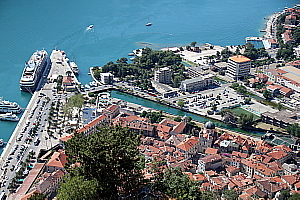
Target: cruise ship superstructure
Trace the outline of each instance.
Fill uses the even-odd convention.
[[[0,113],[12,113],[16,114],[21,113],[22,110],[21,109],[19,105],[15,102],[11,102],[3,100],[2,101],[2,97],[0,97]]]
[[[44,71],[49,62],[48,53],[44,50],[40,50],[42,51],[37,51],[33,53],[29,60],[25,64],[25,65],[20,81],[20,88],[22,91],[29,92],[31,93],[35,91],[37,86]]]

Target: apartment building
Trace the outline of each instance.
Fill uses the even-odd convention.
[[[251,66],[251,59],[248,58],[242,55],[235,55],[237,56],[233,56],[228,59],[228,63],[227,72],[226,71],[227,76],[235,80],[239,80],[244,78],[245,76],[249,75]]]

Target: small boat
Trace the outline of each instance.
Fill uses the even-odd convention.
[[[91,88],[90,85],[86,84],[85,83],[85,88],[90,89]]]
[[[147,26],[151,26],[153,24],[149,22],[145,25]]]
[[[0,147],[4,146],[4,140],[2,139],[0,139]]]
[[[90,30],[94,28],[94,25],[89,25],[87,28],[87,30]]]
[[[70,62],[70,66],[72,71],[73,71],[74,74],[78,74],[79,72],[78,66],[77,66],[75,62]]]
[[[134,56],[136,54],[132,52],[127,55],[129,56]]]
[[[93,81],[88,84],[92,87],[97,87],[98,84],[94,81]]]
[[[19,121],[18,115],[17,117],[15,114],[11,113],[7,113],[5,114],[0,114],[0,120],[7,121],[13,121],[14,122]]]

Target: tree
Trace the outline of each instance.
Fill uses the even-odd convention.
[[[235,190],[231,189],[232,190],[225,190],[223,193],[222,197],[227,200],[237,200],[238,199],[238,195]]]
[[[88,180],[83,177],[85,176],[74,175],[72,176],[68,174],[68,175],[64,176],[64,178],[58,190],[58,199],[65,200],[70,200],[95,199],[99,198],[97,191],[98,191],[98,181],[94,179]]]
[[[181,99],[179,99],[177,103],[178,106],[182,108],[184,105],[184,101]]]
[[[182,118],[180,117],[176,117],[175,116],[174,121],[179,122],[183,121],[182,120]]]
[[[281,200],[288,200],[291,195],[290,196],[290,191],[288,190],[284,190],[280,192],[281,194],[280,198],[278,199]]]
[[[263,97],[264,95],[265,99],[269,100],[267,99],[272,99],[273,97],[273,96],[271,92],[267,90],[264,90],[263,93]]]
[[[277,104],[277,109],[280,110],[282,110],[283,106],[280,102]]]
[[[214,103],[210,106],[212,107],[212,111],[216,111],[217,110],[217,106],[216,103]]]
[[[254,116],[251,112],[249,115],[244,113],[241,113],[238,119],[238,122],[242,128],[243,127],[252,126],[252,125],[254,121]]]
[[[192,47],[196,47],[195,46],[197,42],[193,41],[194,42],[191,42],[190,46]]]
[[[247,97],[246,99],[245,97],[244,104],[249,104],[251,101],[251,97]]]
[[[128,127],[114,126],[107,126],[102,127],[98,127],[98,131],[94,134],[86,136],[79,134],[74,134],[76,135],[65,143],[65,150],[70,163],[80,162],[81,167],[75,169],[79,176],[83,176],[87,182],[88,181],[97,180],[98,187],[97,194],[103,198],[114,199],[122,194],[127,195],[130,193],[134,193],[142,183],[142,179],[141,170],[144,166],[142,158],[141,158],[137,147],[140,143],[140,136],[130,131]]]
[[[289,125],[286,127],[286,131],[290,134],[298,137],[300,136],[300,128],[298,123],[293,123],[295,124]]]
[[[299,193],[295,193],[291,195],[291,198],[290,196],[288,200],[299,200],[300,198],[300,194]]]
[[[46,199],[46,195],[42,193],[38,193],[36,192],[27,200],[45,200]]]

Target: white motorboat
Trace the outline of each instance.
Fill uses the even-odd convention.
[[[90,30],[94,28],[94,25],[89,25],[87,28],[87,30]]]
[[[15,114],[11,113],[7,113],[5,114],[0,114],[0,120],[7,121],[15,121],[13,122],[19,121],[18,115],[17,117]]]

